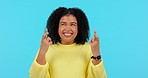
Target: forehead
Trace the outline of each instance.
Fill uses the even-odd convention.
[[[60,22],[77,22],[76,17],[73,15],[65,15],[61,17]]]

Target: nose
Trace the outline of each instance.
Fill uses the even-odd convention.
[[[71,30],[71,26],[69,25],[67,25],[65,29],[67,30]]]

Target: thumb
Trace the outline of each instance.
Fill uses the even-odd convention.
[[[88,43],[92,44],[94,42],[94,38],[91,38],[90,42]]]

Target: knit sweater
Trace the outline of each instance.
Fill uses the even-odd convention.
[[[51,45],[50,45],[48,50],[45,56],[46,64],[44,65],[40,65],[40,64],[36,62],[36,58],[35,59],[30,69],[30,78],[107,78],[103,63],[103,61],[101,61],[98,65],[94,65],[92,62],[91,56],[92,56],[91,48],[90,44],[86,42],[86,43],[82,45],[83,44],[76,44],[76,43],[69,45],[63,45],[59,43]],[[37,53],[36,57],[37,57],[38,53]]]

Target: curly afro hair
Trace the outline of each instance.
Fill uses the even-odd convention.
[[[78,24],[78,33],[74,41],[76,44],[83,44],[89,40],[89,32],[90,34],[88,20],[85,14],[81,9],[77,8],[70,8],[60,7],[58,8],[52,12],[52,13],[49,17],[47,21],[47,23],[46,28],[47,28],[49,33],[48,36],[52,39],[52,43],[55,44],[58,42],[60,42],[60,38],[61,39],[58,33],[59,23],[59,22],[61,18],[62,17],[66,15],[71,15],[75,16]]]

